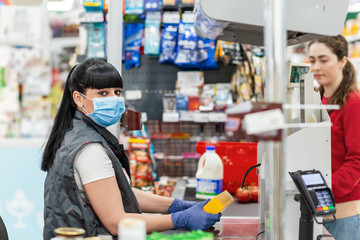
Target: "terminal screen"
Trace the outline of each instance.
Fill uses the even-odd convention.
[[[305,184],[305,185],[309,186],[310,185],[317,185],[324,184],[324,182],[320,174],[321,173],[313,173],[315,174],[311,174],[301,175],[303,180]]]

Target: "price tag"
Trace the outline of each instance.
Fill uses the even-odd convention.
[[[177,112],[163,112],[163,114],[162,118],[164,122],[179,122],[179,113]]]
[[[279,109],[272,109],[274,110],[270,110],[249,114],[245,115],[244,120],[245,127],[247,134],[251,135],[254,134],[258,134],[264,132],[281,129],[285,126],[285,122],[283,114],[281,110]]]
[[[195,14],[192,12],[185,12],[184,14],[183,12],[182,18],[184,23],[194,23],[195,21]]]
[[[234,118],[228,117],[230,118],[227,118],[225,125],[225,130],[229,132],[230,135],[230,132],[234,132],[239,130],[240,126],[241,120],[240,118]]]
[[[142,94],[141,90],[129,90],[125,91],[125,99],[128,100],[140,100],[142,98]]]
[[[210,123],[211,122],[226,122],[227,116],[225,113],[219,112],[210,112],[208,118]]]
[[[204,73],[200,71],[178,71],[177,76],[177,86],[179,86],[182,88],[188,88],[199,87],[203,85],[204,83]]]
[[[194,112],[194,122],[205,123],[209,121],[209,114],[207,113],[196,112],[195,114]]]
[[[180,19],[180,16],[178,12],[164,12],[163,15],[163,23],[179,23]]]
[[[147,122],[148,119],[147,114],[146,112],[141,112],[141,122]]]
[[[194,112],[186,111],[181,111],[180,114],[180,121],[194,121]]]
[[[102,12],[100,11],[92,11],[90,12],[81,12],[80,15],[80,22],[86,23],[90,23],[103,22],[104,20],[104,16]]]

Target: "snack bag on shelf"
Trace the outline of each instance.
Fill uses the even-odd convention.
[[[129,155],[129,161],[131,177],[131,183],[132,187],[135,187],[136,181],[135,175],[137,167],[136,155],[132,152]]]
[[[150,158],[150,138],[129,138],[129,157],[131,177],[133,187],[141,188],[153,185],[152,170],[152,162]]]

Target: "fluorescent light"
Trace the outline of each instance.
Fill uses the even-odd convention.
[[[74,0],[61,0],[63,1],[53,2],[49,1],[47,4],[47,10],[50,11],[68,11],[72,9],[74,2]]]

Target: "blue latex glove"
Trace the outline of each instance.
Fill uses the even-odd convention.
[[[171,205],[170,206],[168,210],[169,213],[173,213],[185,210],[199,203],[200,202],[190,201],[186,201],[175,198]]]
[[[217,214],[213,214],[207,213],[203,211],[203,206],[209,201],[209,199],[205,201],[204,201],[189,208],[183,211],[172,213],[171,216],[172,222],[173,220],[174,227],[173,229],[183,228],[187,228],[191,230],[204,230],[204,231],[208,229],[220,220],[221,214],[221,213]]]

